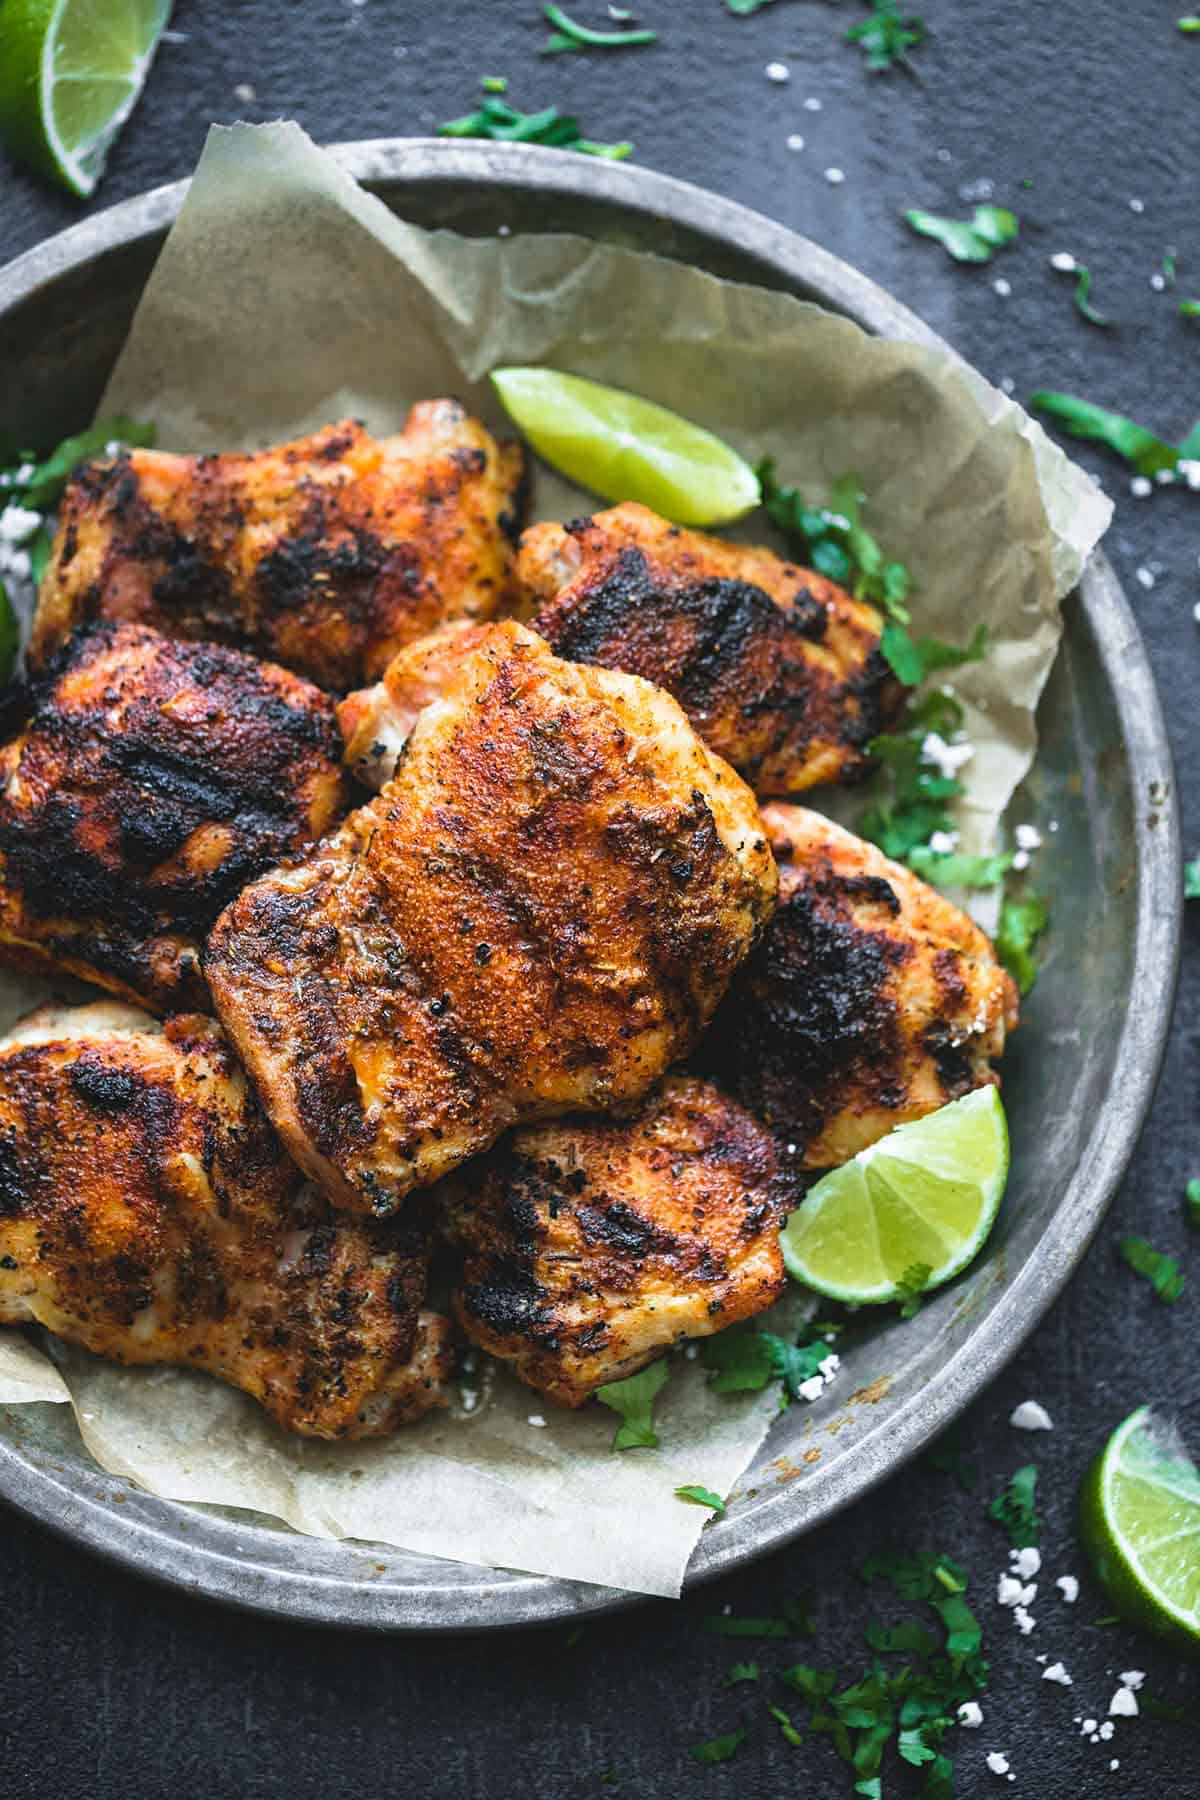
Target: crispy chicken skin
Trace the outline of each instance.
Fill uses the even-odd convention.
[[[376,1437],[440,1404],[450,1361],[450,1322],[421,1308],[428,1263],[428,1236],[417,1213],[389,1226],[335,1214],[278,1146],[215,1022],[195,1014],[159,1025],[142,1012],[108,1001],[72,1009],[41,1008],[0,1042],[0,1324],[35,1324],[110,1360],[130,1364],[178,1363],[202,1369],[250,1394],[287,1430],[319,1438]]]
[[[474,1343],[511,1364],[522,1381],[563,1406],[578,1407],[601,1385],[635,1373],[682,1338],[710,1335],[771,1305],[786,1284],[777,1230],[797,1196],[780,1173],[775,1141],[744,1109],[706,1081],[676,1075],[630,1120],[571,1119],[517,1130],[482,1161],[445,1183],[450,1231],[465,1253],[463,1277],[454,1302],[460,1323]]]
[[[30,717],[23,731],[0,750],[0,961],[21,967],[62,970],[161,1011],[210,1005],[198,962],[202,938],[221,909],[250,878],[311,844],[340,818],[348,798],[332,704],[324,693],[291,673],[228,648],[169,640],[143,627],[108,623],[79,631],[32,685]]]
[[[520,528],[527,485],[523,450],[516,444],[500,444],[454,400],[434,400],[414,406],[401,433],[378,441],[354,421],[342,421],[294,442],[252,454],[185,456],[138,450],[86,465],[75,474],[63,499],[52,557],[42,585],[29,655],[38,664],[81,622],[100,617],[141,622],[174,636],[238,644],[300,671],[322,686],[340,691],[377,674],[400,646],[451,618],[487,619],[514,599],[512,542]]]
[[[673,526],[641,505],[627,503],[566,525],[536,524],[522,536],[518,574],[535,610],[529,621],[561,657],[638,673],[673,693],[708,746],[732,763],[761,796],[790,795],[820,783],[854,781],[867,767],[865,747],[889,719],[903,695],[880,651],[881,616],[824,577],[783,561],[768,549],[748,547]]]
[[[704,1050],[741,1101],[793,1145],[806,1169],[836,1167],[895,1128],[997,1079],[991,1067],[1018,1021],[1018,993],[986,936],[967,915],[907,869],[815,812],[773,803],[762,814],[780,869],[779,909],[718,1015]]]
[[[498,622],[416,724],[395,778],[302,863],[251,884],[219,919],[204,960],[217,1008],[286,1144],[336,1204],[385,1214],[520,1122],[633,1103],[695,1042],[774,905],[776,874],[751,793],[729,768],[705,750],[670,697],[631,676],[563,663],[529,630]]]

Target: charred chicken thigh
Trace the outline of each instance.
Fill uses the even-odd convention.
[[[958,907],[882,852],[812,811],[774,803],[761,814],[780,867],[779,907],[757,951],[739,975],[701,1052],[743,1101],[795,1148],[804,1167],[818,1169],[840,1165],[899,1125],[997,1079],[992,1068],[1018,1018],[1018,992],[983,931]]]
[[[672,526],[642,505],[627,503],[565,525],[535,524],[522,538],[517,570],[533,610],[529,621],[561,657],[637,673],[673,693],[708,746],[734,765],[760,796],[789,795],[820,783],[852,781],[866,770],[866,746],[894,712],[903,693],[880,651],[881,616],[824,577],[784,561],[773,553]]]
[[[69,972],[160,1011],[210,1004],[198,963],[201,940],[223,906],[249,879],[310,844],[338,820],[347,802],[332,704],[324,693],[289,672],[225,647],[168,640],[141,626],[108,623],[81,630],[34,683],[25,730],[0,750],[0,962]]]
[[[633,1374],[682,1338],[710,1335],[771,1305],[786,1284],[777,1231],[797,1195],[782,1175],[772,1135],[709,1082],[675,1075],[630,1120],[571,1119],[518,1129],[479,1164],[469,1166],[445,1184],[451,1232],[465,1253],[463,1278],[454,1300],[459,1321],[474,1343],[510,1363],[521,1380],[560,1404],[577,1408],[602,1384]]]
[[[215,1022],[197,1015],[176,1017],[162,1026],[130,1007],[104,1002],[73,1009],[43,1007],[0,1042],[0,1325],[37,1324],[110,1360],[130,1364],[176,1363],[202,1369],[249,1393],[290,1431],[321,1438],[376,1437],[440,1404],[450,1361],[449,1320],[420,1310],[428,1265],[427,1235],[417,1215],[387,1226],[335,1214],[282,1152]]]
[[[394,780],[304,861],[254,882],[220,917],[204,960],[216,1004],[273,1121],[297,1159],[338,1205],[388,1214],[410,1189],[431,1183],[519,1122],[634,1103],[694,1044],[774,905],[777,878],[752,795],[735,774],[702,746],[671,697],[632,676],[562,663],[536,635],[511,622],[493,625],[416,724]]]
[[[191,457],[139,449],[81,467],[69,483],[34,625],[30,659],[42,662],[78,623],[98,618],[136,621],[175,636],[241,645],[300,671],[324,687],[341,690],[377,674],[400,646],[452,618],[487,619],[514,599],[512,546],[521,523],[526,483],[523,451],[516,444],[500,444],[454,400],[434,400],[414,407],[401,434],[377,441],[354,421],[344,421],[287,444],[254,453]]]

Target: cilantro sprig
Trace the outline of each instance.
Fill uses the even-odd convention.
[[[683,1485],[674,1490],[676,1496],[682,1500],[711,1510],[717,1518],[724,1516],[727,1510],[725,1503],[720,1496],[702,1485]]]
[[[1014,1548],[1036,1547],[1040,1540],[1040,1523],[1035,1504],[1038,1475],[1036,1465],[1028,1464],[1017,1470],[1004,1490],[988,1506],[988,1515],[1006,1531]]]
[[[1122,458],[1140,475],[1152,477],[1161,471],[1175,471],[1181,461],[1200,458],[1200,422],[1180,444],[1171,444],[1129,418],[1096,405],[1078,396],[1053,390],[1038,390],[1030,396],[1030,406],[1055,422],[1067,435],[1079,440],[1101,444]]]
[[[649,45],[657,42],[657,31],[644,28],[621,29],[614,31],[599,30],[579,24],[557,4],[545,4],[542,9],[548,22],[554,28],[551,35],[541,47],[542,55],[593,49],[614,49]]]
[[[994,940],[995,947],[1003,965],[1013,977],[1022,996],[1033,988],[1037,974],[1036,946],[1050,919],[1049,909],[1045,900],[1033,891],[1027,890],[1018,894],[1006,896],[1002,903],[999,921]]]
[[[1119,1252],[1125,1262],[1151,1285],[1160,1300],[1167,1304],[1174,1304],[1182,1296],[1186,1283],[1175,1258],[1155,1249],[1147,1240],[1135,1235],[1126,1235],[1119,1240]]]
[[[620,160],[630,156],[634,147],[630,141],[603,143],[584,137],[576,117],[551,106],[536,112],[525,112],[513,106],[503,95],[499,78],[490,78],[481,85],[485,94],[476,111],[437,126],[437,134],[457,138],[477,138],[497,141],[533,143],[570,150],[611,160]]]
[[[998,250],[1013,242],[1019,236],[1019,221],[1016,215],[1007,209],[991,205],[982,205],[975,208],[972,219],[964,221],[941,216],[917,209],[909,209],[903,215],[910,228],[941,243],[953,260],[978,264],[989,262]]]
[[[788,1399],[801,1398],[801,1386],[819,1373],[821,1364],[831,1355],[831,1345],[822,1338],[795,1345],[774,1333],[758,1330],[748,1323],[730,1328],[705,1340],[701,1352],[701,1361],[712,1373],[709,1385],[715,1393],[760,1391],[774,1381],[781,1381]]]
[[[666,1362],[659,1360],[636,1374],[617,1382],[605,1384],[596,1390],[596,1398],[620,1415],[621,1421],[614,1435],[611,1446],[614,1451],[657,1447],[659,1441],[653,1420],[653,1407],[656,1396],[668,1379],[669,1370]]]
[[[44,460],[26,452],[0,471],[0,510],[13,504],[43,514],[57,505],[75,468],[82,462],[103,453],[111,442],[125,446],[150,447],[157,437],[153,424],[118,415],[101,420],[83,432],[66,437]],[[32,580],[39,583],[49,558],[52,538],[50,528],[44,523],[35,530],[24,547],[30,555]]]
[[[692,1758],[699,1763],[709,1765],[719,1764],[731,1759],[746,1741],[748,1736],[747,1728],[739,1727],[731,1732],[704,1742],[690,1746],[689,1753]]]
[[[919,15],[903,14],[898,10],[897,0],[871,0],[871,15],[850,27],[845,34],[846,42],[856,45],[865,53],[868,69],[873,73],[887,72],[897,65],[915,74],[908,52],[924,42],[927,35],[925,22]]]

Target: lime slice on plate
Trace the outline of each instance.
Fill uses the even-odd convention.
[[[649,400],[584,378],[542,368],[512,368],[493,371],[492,380],[508,413],[540,456],[569,479],[612,502],[638,501],[679,525],[708,526],[731,522],[759,504],[759,484],[753,470],[734,450],[712,434]]]
[[[1086,1476],[1081,1491],[1081,1533],[1091,1561],[1116,1610],[1129,1622],[1196,1649],[1200,1644],[1200,1477],[1172,1426],[1143,1405],[1119,1426]]]
[[[171,0],[0,0],[0,134],[16,155],[82,197],[93,193],[111,144],[136,103],[160,37],[171,12]]]
[[[885,1303],[907,1293],[914,1269],[922,1270],[921,1290],[938,1287],[972,1261],[991,1230],[1004,1192],[1009,1166],[1008,1128],[997,1088],[988,1085],[919,1120],[901,1126],[816,1183],[782,1229],[781,1244],[785,1265],[793,1278],[834,1299],[853,1304]]]

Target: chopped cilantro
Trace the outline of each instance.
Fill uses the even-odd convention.
[[[774,2],[772,0],[726,0],[728,10],[732,13],[739,16],[747,16]]]
[[[710,1384],[714,1391],[722,1393],[760,1391],[773,1380],[782,1380],[789,1398],[797,1398],[802,1383],[819,1373],[820,1365],[830,1354],[830,1344],[820,1339],[801,1345],[794,1345],[773,1333],[755,1330],[752,1325],[734,1326],[704,1341],[700,1356],[704,1366],[714,1372]]]
[[[674,1491],[676,1496],[684,1500],[712,1510],[717,1517],[723,1516],[727,1510],[724,1501],[716,1494],[702,1485],[678,1486]]]
[[[1185,1212],[1188,1223],[1194,1229],[1200,1229],[1200,1179],[1194,1178],[1187,1182],[1185,1192]]]
[[[1183,33],[1200,33],[1200,16],[1183,16],[1177,20],[1177,29]]]
[[[1019,236],[1019,219],[1010,210],[990,205],[977,206],[970,221],[961,221],[914,209],[907,210],[903,216],[912,229],[941,243],[954,260],[978,264],[989,262],[998,250]]]
[[[1190,318],[1200,318],[1200,299],[1189,299],[1179,303],[1178,311],[1182,316]]]
[[[724,1637],[750,1637],[780,1639],[799,1636],[812,1636],[815,1629],[811,1615],[811,1601],[801,1597],[785,1601],[778,1615],[763,1617],[750,1617],[724,1613],[706,1616],[703,1622],[704,1629],[711,1634]]]
[[[828,1697],[836,1684],[836,1673],[831,1670],[821,1670],[808,1665],[796,1664],[782,1671],[781,1678],[799,1692],[814,1701]]]
[[[1014,1548],[1036,1547],[1040,1540],[1040,1524],[1035,1507],[1037,1476],[1036,1465],[1028,1464],[1017,1470],[1006,1488],[988,1507],[989,1516],[1004,1528]]]
[[[1080,440],[1100,443],[1122,457],[1140,474],[1151,477],[1163,470],[1174,470],[1181,458],[1194,452],[1195,429],[1181,445],[1170,444],[1128,418],[1095,405],[1077,396],[1049,390],[1039,390],[1030,396],[1030,406],[1055,421],[1068,435]]]
[[[437,127],[437,134],[457,138],[480,138],[498,141],[528,142],[566,149],[618,161],[629,156],[634,148],[630,142],[602,143],[585,138],[575,117],[561,112],[552,106],[533,113],[526,113],[512,106],[497,90],[498,77],[489,77],[484,85],[484,97],[476,112],[443,123]]]
[[[925,41],[926,29],[923,19],[915,15],[902,15],[897,10],[896,0],[871,0],[872,9],[871,16],[850,27],[846,33],[846,41],[859,46],[866,56],[868,69],[873,72],[885,72],[898,65],[911,69],[908,51]]]
[[[1038,973],[1034,950],[1038,939],[1049,923],[1049,912],[1046,902],[1034,892],[1006,897],[1002,903],[999,922],[994,938],[995,948],[1003,965],[1013,977],[1023,995],[1032,989]]]
[[[936,1648],[933,1636],[915,1621],[909,1620],[894,1626],[886,1627],[874,1622],[868,1624],[865,1631],[866,1641],[871,1648],[882,1653],[898,1652],[911,1653],[927,1658]]]
[[[1073,296],[1075,305],[1080,314],[1091,323],[1101,327],[1107,327],[1113,322],[1093,307],[1089,299],[1092,282],[1090,270],[1085,265],[1077,265],[1077,279]]]
[[[638,1373],[623,1380],[601,1386],[596,1391],[596,1398],[621,1415],[622,1422],[615,1432],[611,1448],[618,1451],[636,1448],[655,1448],[659,1441],[653,1423],[653,1409],[654,1399],[668,1378],[668,1366],[665,1361],[657,1361]]]
[[[921,1309],[922,1297],[932,1271],[931,1265],[924,1263],[916,1263],[906,1268],[897,1284],[898,1292],[897,1298],[901,1300],[900,1316],[905,1319],[913,1317]]]
[[[893,859],[905,861],[911,851],[926,844],[934,833],[954,829],[946,802],[963,794],[963,786],[955,777],[944,775],[924,753],[925,739],[932,733],[949,742],[961,728],[964,715],[961,704],[951,695],[935,690],[910,708],[903,730],[875,737],[868,747],[881,766],[874,787],[874,802],[860,823],[860,832]]]
[[[1007,852],[970,854],[954,852],[935,852],[925,844],[914,848],[907,856],[908,864],[915,872],[938,887],[966,887],[980,889],[998,885],[1012,865],[1013,855]]]
[[[722,1763],[732,1758],[747,1739],[748,1733],[744,1727],[740,1727],[731,1732],[704,1742],[689,1747],[689,1754],[696,1762],[709,1765]]]
[[[1185,862],[1184,869],[1184,891],[1186,899],[1200,898],[1200,858]]]
[[[1181,1273],[1175,1259],[1154,1249],[1146,1240],[1138,1236],[1131,1235],[1120,1238],[1119,1247],[1121,1256],[1134,1271],[1148,1281],[1163,1303],[1173,1304],[1181,1297],[1185,1286],[1185,1278]]]
[[[555,29],[542,47],[542,55],[595,48],[609,49],[654,44],[657,40],[657,32],[649,29],[630,29],[614,31],[602,31],[580,25],[570,18],[560,6],[546,3],[543,7],[544,16]]]
[[[736,1663],[731,1666],[724,1679],[723,1685],[727,1687],[745,1683],[759,1682],[761,1675],[760,1665],[754,1661]]]
[[[802,1734],[797,1730],[790,1717],[783,1709],[773,1704],[768,1704],[768,1711],[780,1726],[781,1733],[788,1743],[796,1747],[801,1747],[803,1743]]]

